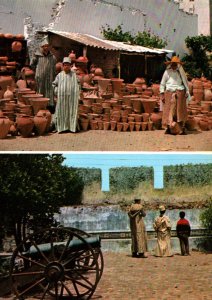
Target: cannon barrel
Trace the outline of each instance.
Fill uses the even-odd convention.
[[[92,237],[88,237],[81,239],[75,240],[71,240],[69,244],[68,245],[67,249],[73,251],[78,251],[86,249],[86,244],[87,244],[93,248],[100,248],[101,246],[101,240],[100,236],[90,236]],[[24,255],[29,256],[38,254],[38,249],[36,248],[39,248],[40,251],[44,253],[49,253],[51,250],[51,244],[49,243],[43,243],[45,244],[40,244],[36,246],[38,247],[33,246],[31,246],[29,250],[27,252],[23,253]],[[68,243],[66,242],[54,242],[53,245],[54,249],[60,250],[62,251],[66,245]]]

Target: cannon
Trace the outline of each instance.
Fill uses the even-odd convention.
[[[101,250],[101,241],[99,236],[92,236],[85,232],[75,228],[59,227],[54,228],[48,228],[33,234],[29,234],[26,238],[14,251],[11,258],[10,269],[10,275],[12,290],[18,299],[22,300],[36,294],[36,298],[45,299],[90,299],[95,291],[103,272],[104,264],[103,256]]]

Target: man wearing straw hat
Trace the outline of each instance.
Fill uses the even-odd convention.
[[[55,57],[50,51],[49,43],[47,39],[45,39],[41,42],[40,47],[40,49],[36,51],[32,60],[30,64],[31,68],[35,70],[36,89],[38,93],[43,94],[43,96],[49,98],[49,103],[48,105],[51,109],[53,113],[54,111],[54,95],[52,85],[53,80],[55,79],[56,73],[56,59]]]
[[[160,92],[161,100],[163,104],[163,111],[162,124],[166,129],[165,134],[186,134],[185,127],[185,123],[187,119],[187,103],[190,99],[190,97],[187,78],[184,70],[182,66],[182,62],[180,60],[178,56],[173,56],[171,61],[165,62],[167,66],[162,78],[160,85]]]
[[[80,88],[77,77],[75,71],[71,70],[71,59],[68,57],[64,57],[63,62],[63,69],[56,77],[53,83],[52,83],[54,90],[55,95],[57,95],[57,101],[55,114],[55,118],[54,122],[58,133],[67,132],[67,131],[76,132],[77,130],[77,125],[78,105],[80,94]]]

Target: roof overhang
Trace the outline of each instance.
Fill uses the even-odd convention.
[[[140,46],[138,45],[133,45],[121,42],[102,39],[95,37],[91,35],[78,33],[66,32],[60,31],[48,30],[47,33],[50,33],[58,35],[69,39],[82,45],[106,50],[119,51],[129,53],[146,54],[144,53],[155,54],[159,54],[157,55],[164,54],[172,53],[175,51],[171,50],[154,48]]]

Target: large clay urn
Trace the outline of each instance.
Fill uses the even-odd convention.
[[[34,123],[33,118],[27,115],[20,115],[16,118],[17,128],[18,131],[22,137],[27,137],[31,136],[34,125]]]
[[[125,80],[117,78],[112,78],[111,81],[112,85],[113,93],[114,98],[120,98],[121,90],[123,81]]]
[[[154,125],[155,129],[161,129],[162,121],[162,112],[153,113],[155,112],[153,112],[150,117],[150,118]]]
[[[9,132],[11,124],[11,122],[8,117],[4,116],[2,112],[0,112],[0,139],[3,139],[7,137],[7,135]]]
[[[38,111],[42,109],[42,110],[44,109],[45,110],[49,101],[49,98],[41,98],[37,97],[39,98],[29,98],[30,104],[32,105],[34,114],[35,116],[38,112]]]
[[[34,116],[34,130],[36,135],[42,135],[46,132],[47,120],[48,122],[47,117],[44,116],[40,114],[36,114],[38,115]]]
[[[51,112],[47,109],[41,109],[43,110],[39,110],[37,114],[37,116],[42,116],[46,117],[47,121],[46,125],[45,132],[48,133],[50,128],[52,117],[52,116]]]

